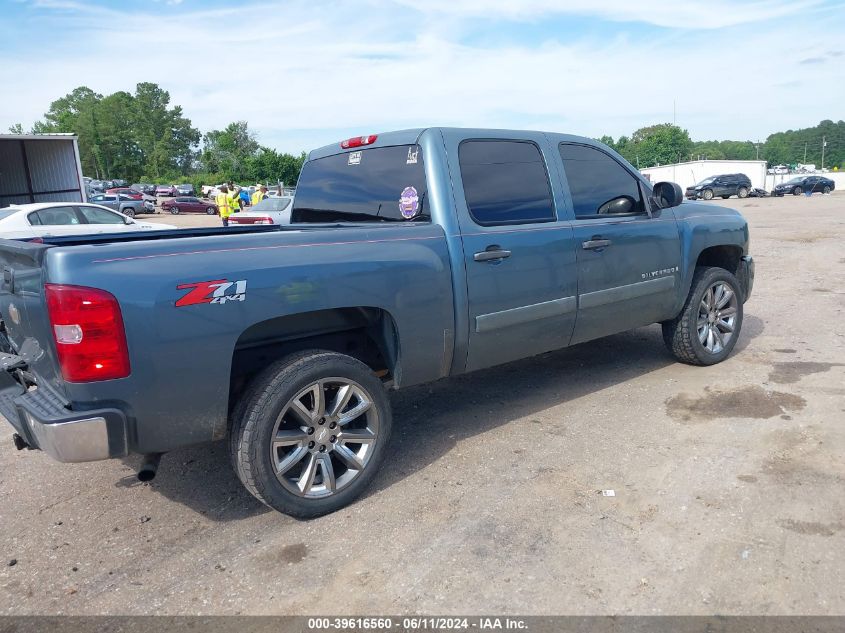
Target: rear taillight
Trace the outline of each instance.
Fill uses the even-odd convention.
[[[346,149],[369,145],[373,143],[377,140],[377,135],[369,135],[367,136],[356,137],[349,139],[345,140],[341,142],[341,148]]]
[[[260,218],[256,218],[254,224],[268,224],[266,225],[273,224],[273,223],[272,219],[268,217],[258,217]]]
[[[69,382],[86,382],[124,378],[130,374],[130,365],[123,321],[119,305],[115,297],[106,291],[86,287],[46,284],[45,289],[48,312],[56,344],[59,362],[63,378]]]

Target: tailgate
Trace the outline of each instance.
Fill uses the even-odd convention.
[[[45,304],[43,288],[43,264],[48,245],[10,240],[0,240],[0,267],[2,274],[0,281],[0,314],[4,338],[0,338],[0,344],[4,350],[21,356],[27,363],[29,372],[50,383],[61,390],[53,348],[52,335]]]

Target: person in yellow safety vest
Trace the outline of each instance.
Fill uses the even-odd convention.
[[[263,185],[260,185],[253,194],[251,198],[251,203],[253,206],[257,204],[263,200],[267,197],[267,187]]]
[[[215,199],[222,222],[223,226],[228,226],[229,218],[232,213],[231,198],[226,185],[222,185],[219,189],[219,191]]]
[[[234,187],[230,187],[229,201],[232,213],[238,213],[242,210],[240,194],[240,187]]]

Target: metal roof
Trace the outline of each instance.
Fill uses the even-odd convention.
[[[0,140],[58,140],[67,139],[69,140],[78,138],[74,133],[47,133],[45,134],[0,134]]]

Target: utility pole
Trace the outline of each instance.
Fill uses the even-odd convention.
[[[823,170],[824,168],[824,156],[826,144],[826,138],[827,137],[823,136],[822,143],[821,165],[820,169]]]
[[[756,160],[759,160],[759,139],[755,146],[756,148]]]
[[[809,143],[805,142],[805,147],[803,163],[806,164],[807,156],[807,150],[808,144]]]

